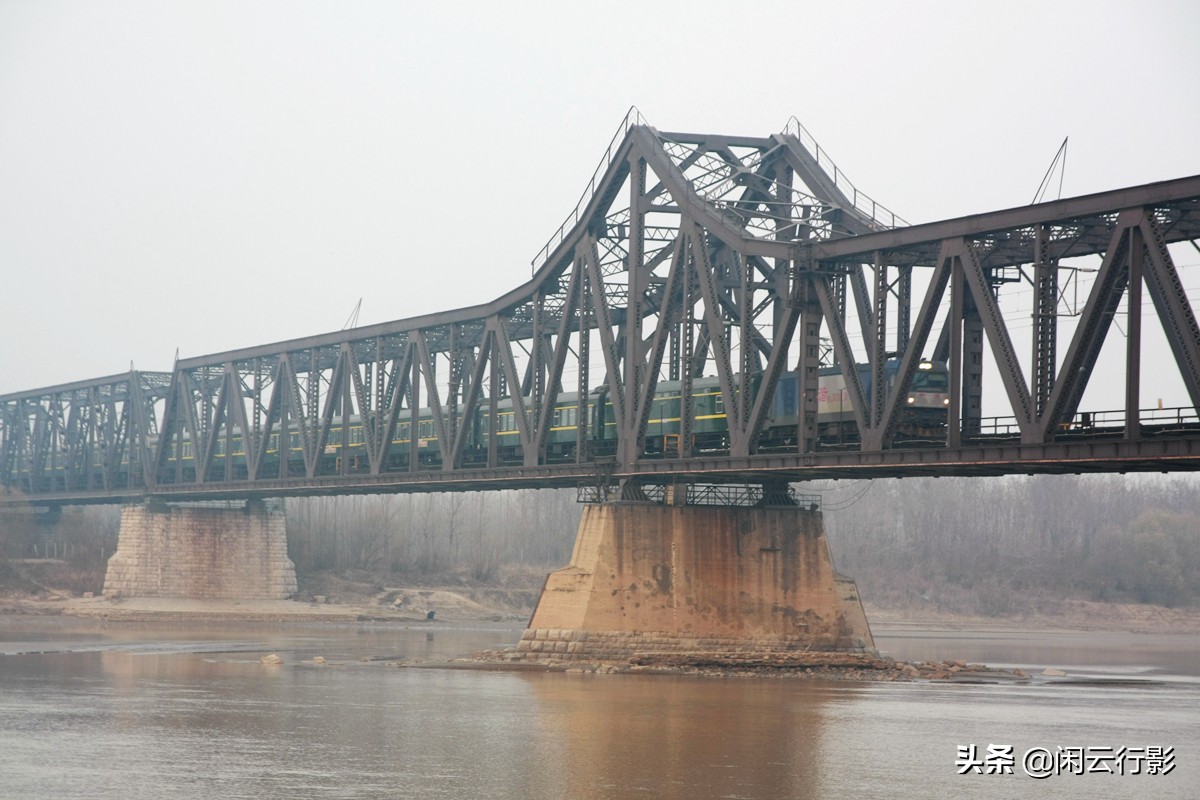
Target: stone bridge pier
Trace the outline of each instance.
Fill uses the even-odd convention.
[[[105,597],[146,597],[256,600],[288,599],[298,591],[294,564],[288,557],[283,500],[250,500],[242,505],[214,504],[168,504],[156,501],[123,507],[117,550],[108,561],[103,591]]]
[[[821,512],[798,507],[721,507],[664,505],[644,502],[598,502],[585,506],[570,565],[551,573],[517,652],[527,660],[590,661],[624,661],[637,656],[671,657],[764,655],[818,651],[851,652],[874,651],[874,643],[854,581],[835,572],[826,541]]]

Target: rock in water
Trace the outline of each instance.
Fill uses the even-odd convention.
[[[1064,677],[1067,673],[1062,670],[1053,667],[1049,667],[1042,671],[1041,675],[1048,677]]]
[[[269,665],[279,665],[283,663],[283,659],[277,654],[264,655],[260,660],[261,663]]]

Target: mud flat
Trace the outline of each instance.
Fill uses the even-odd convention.
[[[506,610],[486,607],[452,591],[429,589],[392,590],[385,591],[390,602],[354,604],[290,600],[201,600],[174,598],[93,598],[56,597],[41,599],[14,597],[0,599],[0,615],[39,616],[63,616],[112,622],[138,622],[142,623],[179,622],[211,623],[316,622],[362,623],[452,621],[523,622],[525,618]]]
[[[904,681],[923,680],[962,683],[1003,683],[1030,682],[1039,679],[1020,669],[1001,669],[960,661],[925,661],[907,662],[865,653],[804,652],[788,653],[749,653],[639,654],[625,662],[585,662],[548,659],[531,661],[513,649],[482,651],[470,657],[446,662],[405,661],[395,665],[404,667],[527,671],[531,670],[552,671],[574,674],[651,674],[717,677],[764,677],[859,681]]]

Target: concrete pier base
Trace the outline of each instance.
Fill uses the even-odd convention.
[[[295,566],[288,556],[283,501],[248,501],[243,507],[205,506],[173,506],[157,502],[123,507],[117,552],[108,560],[103,592],[106,597],[154,597],[214,599],[274,600],[291,598],[297,590]]]
[[[795,507],[735,508],[616,502],[585,506],[570,566],[551,573],[517,651],[527,660],[586,661],[624,661],[640,655],[735,655],[822,651],[859,652],[874,650],[874,642],[853,581],[834,572],[820,512]]]

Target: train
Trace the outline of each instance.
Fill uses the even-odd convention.
[[[947,368],[943,362],[921,361],[895,428],[898,435],[908,440],[944,440],[949,401]],[[827,445],[857,443],[858,431],[844,376],[839,367],[825,367],[818,370],[817,431],[819,440]],[[692,380],[691,452],[717,454],[728,449],[728,420],[718,377],[703,377]],[[680,452],[682,385],[679,381],[659,382],[646,427],[645,456],[667,457]],[[762,453],[796,447],[800,380],[797,372],[785,372],[779,378],[757,448]],[[578,393],[565,393],[555,396],[546,439],[546,463],[565,463],[577,460],[579,399]],[[588,417],[586,445],[590,456],[606,456],[616,452],[617,423],[607,386],[591,392],[584,408]],[[340,472],[340,458],[349,458],[349,471],[366,470],[367,458],[363,425],[356,416],[347,425],[335,418],[324,443],[323,458],[333,461],[328,466]],[[496,411],[496,454],[499,465],[523,464],[524,457],[512,398],[498,399]],[[486,402],[477,411],[462,453],[462,466],[487,465],[491,424]],[[416,452],[421,465],[432,468],[441,464],[441,450],[431,408],[418,409]],[[395,425],[386,471],[407,467],[411,447],[412,419],[405,411]],[[288,434],[289,460],[303,464],[300,432],[293,430]],[[178,450],[167,454],[167,464],[194,458],[190,441],[185,439]],[[231,439],[235,466],[246,468],[240,435],[235,432]],[[224,473],[225,439],[218,439],[211,467]],[[899,369],[899,361],[891,358],[883,369],[891,394]],[[871,371],[867,365],[858,365],[860,381],[867,396],[871,394]],[[277,465],[280,432],[273,432],[266,453]],[[343,431],[350,437],[343,449]]]
[[[949,401],[947,368],[942,361],[920,361],[895,430],[902,441],[944,441]],[[822,367],[818,373],[817,432],[820,447],[848,445],[858,442],[858,431],[843,372],[837,367]],[[729,450],[728,421],[719,380],[710,376],[692,380],[691,452],[716,455]],[[800,383],[798,372],[785,372],[779,377],[758,444],[759,452],[794,450],[797,442]],[[646,427],[644,456],[662,458],[680,453],[682,386],[681,382],[659,382]],[[323,445],[318,474],[342,473],[342,458],[347,472],[366,472],[369,468],[363,423],[357,416],[347,422],[335,417]],[[579,397],[576,392],[556,395],[546,439],[546,463],[568,463],[577,460]],[[591,392],[584,407],[588,418],[586,444],[588,457],[603,457],[616,453],[617,424],[607,386]],[[305,475],[301,432],[292,425],[284,435],[277,423],[268,443],[261,474]],[[520,465],[524,459],[512,398],[500,398],[496,410],[496,454],[498,465]],[[208,472],[208,480],[222,480],[227,472],[226,458],[233,458],[229,470],[236,477],[244,477],[247,469],[242,435],[234,428],[231,436],[217,437]],[[462,467],[486,466],[489,457],[490,409],[485,402],[477,411],[462,453]],[[437,468],[441,463],[441,451],[432,410],[418,409],[416,425],[416,450],[420,468]],[[383,472],[407,469],[412,447],[412,417],[406,410],[396,422]],[[177,471],[184,482],[193,479],[196,466],[194,445],[186,435],[164,453],[165,479]],[[898,360],[888,360],[884,372],[891,393],[900,368]],[[868,398],[871,393],[871,369],[866,365],[857,365],[860,381]],[[279,469],[281,434],[288,454],[286,469]],[[93,467],[104,467],[97,447]],[[127,451],[121,463],[129,464]],[[349,437],[343,448],[343,434]]]

